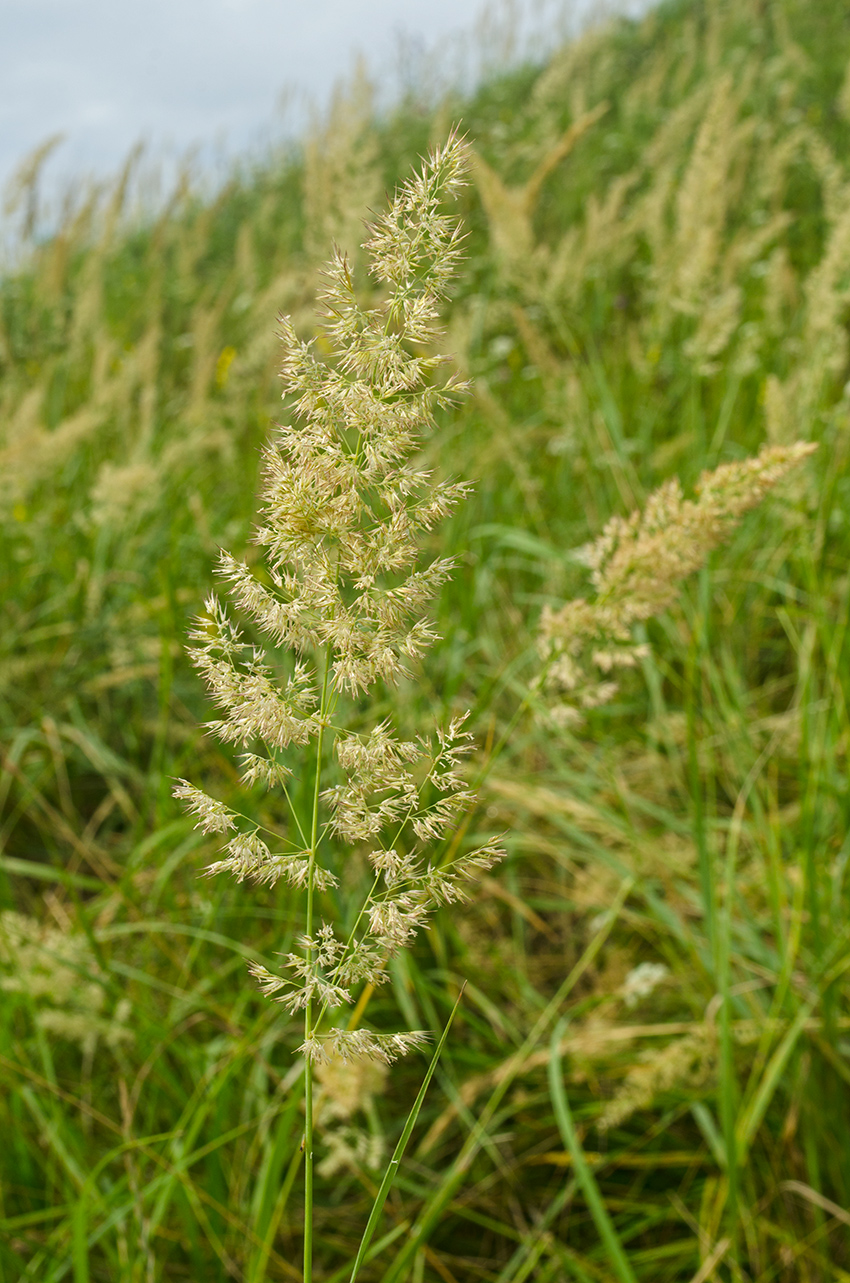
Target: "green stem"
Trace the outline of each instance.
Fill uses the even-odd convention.
[[[711,969],[716,973],[717,959],[715,889],[713,853],[709,850],[702,781],[698,752],[700,729],[699,706],[699,683],[701,679],[697,655],[697,639],[695,635],[691,643],[688,659],[688,674],[686,704],[688,751],[688,771],[693,814],[693,827],[698,859],[698,869],[703,911],[703,917]]]
[[[735,1072],[731,1001],[731,964],[734,886],[738,845],[744,813],[744,803],[748,790],[746,783],[736,805],[727,839],[723,912],[719,924],[717,947],[717,981],[720,1000],[720,1028],[719,1105],[726,1154],[728,1186],[726,1200],[727,1227],[731,1244],[730,1259],[737,1261],[738,1214],[738,1149],[736,1129],[737,1082]]]
[[[317,851],[322,759],[331,655],[329,646],[326,654],[320,710],[320,724],[318,733],[310,851],[307,884],[307,900],[305,934],[307,939],[306,958],[308,965],[313,963],[312,939],[314,896],[314,870]],[[313,1177],[313,1075],[309,1053],[305,1059],[305,1133],[304,1260],[303,1277],[304,1283],[312,1283]],[[313,1035],[312,999],[308,997],[305,1007],[304,1037],[307,1043]]]

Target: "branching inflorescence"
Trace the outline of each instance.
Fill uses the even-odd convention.
[[[633,627],[661,613],[673,603],[684,580],[705,563],[711,551],[727,540],[743,515],[757,506],[774,486],[816,448],[810,443],[798,442],[788,446],[767,446],[754,458],[724,464],[701,478],[694,501],[684,499],[679,481],[672,477],[650,496],[643,510],[636,510],[627,518],[613,516],[597,539],[582,550],[597,595],[591,600],[576,598],[556,609],[545,607],[540,620],[539,649],[545,665],[538,682],[551,696],[550,712],[555,720],[568,725],[582,721],[583,711],[607,702],[616,691],[615,670],[634,666],[649,653],[645,643],[635,641]]]
[[[437,408],[450,403],[465,386],[453,376],[438,386],[434,377],[448,358],[431,352],[439,333],[438,313],[459,258],[460,242],[457,224],[440,207],[464,182],[465,144],[454,134],[396,194],[364,245],[385,301],[367,310],[357,302],[347,259],[337,251],[327,267],[322,338],[331,359],[321,361],[283,318],[283,380],[299,425],[281,427],[265,451],[261,521],[254,540],[265,550],[265,573],[260,580],[244,562],[223,552],[218,570],[238,611],[268,637],[270,646],[292,653],[289,675],[281,680],[263,649],[247,643],[225,607],[212,595],[194,633],[193,657],[223,715],[209,725],[224,742],[242,747],[242,781],[287,790],[286,749],[314,747],[315,787],[311,817],[293,815],[297,842],[282,843],[183,780],[174,788],[205,832],[229,834],[221,857],[207,869],[269,885],[281,880],[306,892],[305,930],[281,975],[252,964],[262,992],[305,1018],[302,1050],[309,1064],[333,1056],[371,1056],[386,1063],[421,1042],[425,1035],[324,1027],[326,1013],[353,1001],[355,986],[383,981],[388,960],[407,945],[437,906],[464,898],[466,883],[501,857],[493,842],[444,864],[427,855],[453,830],[473,799],[459,768],[472,743],[461,717],[429,739],[401,740],[385,720],[360,734],[340,724],[340,703],[405,674],[435,638],[424,612],[452,570],[448,558],[421,565],[421,537],[451,512],[468,488],[464,483],[439,481],[409,463]],[[324,853],[336,844],[367,850],[374,880],[352,930],[340,938],[333,925],[316,923],[314,896],[338,883]],[[322,788],[322,771],[332,741],[340,783]]]

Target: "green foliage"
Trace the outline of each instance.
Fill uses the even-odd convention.
[[[212,200],[184,181],[155,220],[130,217],[131,175],[79,207],[53,237],[27,243],[0,285],[0,593],[2,597],[0,941],[0,1280],[290,1279],[299,1276],[302,1113],[297,1021],[255,992],[245,961],[272,967],[302,929],[293,892],[198,879],[217,845],[193,832],[170,798],[171,778],[188,775],[228,802],[239,787],[235,758],[196,729],[211,713],[182,648],[222,545],[251,562],[259,451],[280,411],[275,316],[286,311],[306,338],[330,239],[357,257],[357,222],[459,118],[474,150],[473,182],[462,201],[468,265],[447,314],[450,350],[474,385],[468,404],[443,412],[421,460],[441,476],[475,477],[476,491],[425,550],[460,562],[435,611],[440,640],[415,682],[402,683],[397,715],[411,737],[473,706],[482,806],[462,840],[505,829],[507,866],[462,913],[445,913],[356,1014],[375,1028],[444,1028],[461,980],[470,982],[360,1279],[610,1280],[614,1242],[637,1280],[830,1280],[850,1277],[850,1195],[847,826],[850,375],[850,25],[838,0],[686,0],[588,34],[548,61],[495,75],[469,99],[376,119],[361,83],[303,150],[238,175]],[[689,495],[702,472],[799,439],[818,443],[814,457],[748,517],[663,613],[636,626],[640,660],[580,725],[554,726],[533,690],[540,614],[589,591],[580,548],[675,476]],[[424,1072],[414,1060],[383,1080],[325,1081],[316,1193],[315,1278],[348,1278],[375,1191]],[[256,792],[251,820],[281,823],[274,797]],[[295,805],[307,804],[314,780],[292,780]]]

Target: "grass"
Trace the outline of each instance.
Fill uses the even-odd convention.
[[[465,201],[469,264],[449,313],[450,347],[476,383],[470,403],[442,420],[425,462],[477,480],[476,494],[434,539],[460,560],[437,608],[442,641],[399,705],[411,732],[472,704],[485,794],[465,838],[505,828],[510,858],[467,911],[446,913],[367,1004],[374,1027],[444,1028],[463,978],[469,985],[361,1278],[385,1283],[490,1280],[796,1281],[849,1279],[850,1136],[843,1103],[850,1078],[848,890],[848,356],[850,27],[839,3],[691,0],[588,36],[547,63],[494,74],[468,101],[401,108],[377,121],[357,94],[317,144],[245,171],[209,201],[186,180],[157,219],[134,219],[124,187],[80,208],[53,238],[28,242],[0,285],[2,720],[0,1103],[0,1280],[298,1279],[302,1124],[296,1024],[247,984],[246,958],[272,963],[300,929],[287,896],[196,877],[213,849],[176,813],[169,778],[188,774],[226,799],[238,784],[233,760],[198,732],[208,707],[182,651],[188,622],[206,595],[218,545],[249,555],[259,447],[279,410],[274,315],[289,310],[306,332],[328,239],[354,250],[360,214],[460,117],[480,160]],[[542,607],[587,591],[577,548],[673,474],[689,488],[705,468],[796,437],[819,442],[815,459],[756,511],[646,633],[652,654],[579,729],[558,731],[534,710],[535,625]],[[347,1278],[381,1174],[370,1159],[392,1151],[425,1068],[415,1056],[322,1129],[328,1155],[365,1137],[359,1157],[317,1179],[316,1279]],[[643,961],[668,968],[652,992],[627,1000],[626,977]],[[255,815],[278,821],[274,800],[255,797]]]

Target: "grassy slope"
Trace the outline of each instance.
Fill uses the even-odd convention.
[[[187,622],[209,588],[216,546],[244,547],[251,524],[258,447],[277,408],[274,314],[291,310],[308,330],[320,261],[332,236],[355,248],[359,215],[460,115],[481,160],[464,204],[470,260],[450,315],[451,346],[475,380],[475,397],[444,424],[425,454],[478,482],[476,494],[444,534],[462,563],[439,608],[442,642],[399,714],[411,728],[472,703],[481,744],[499,746],[534,675],[533,628],[542,603],[585,591],[583,571],[570,551],[673,474],[691,485],[703,468],[797,435],[821,442],[810,469],[749,519],[667,616],[649,626],[653,658],[572,736],[524,715],[489,768],[484,809],[470,827],[507,829],[512,859],[472,908],[444,918],[368,1008],[376,1028],[441,1026],[463,974],[471,993],[385,1227],[391,1238],[368,1278],[611,1279],[613,1267],[571,1171],[547,1074],[552,1027],[566,1013],[563,1062],[572,1116],[636,1278],[686,1281],[714,1254],[719,1278],[838,1280],[848,1273],[847,996],[847,517],[850,100],[841,97],[850,35],[840,3],[678,3],[567,50],[547,67],[508,74],[433,116],[411,108],[374,127],[361,93],[306,155],[239,178],[210,205],[185,188],[155,225],[127,232],[119,208],[81,214],[0,289],[3,857],[0,896],[27,921],[5,919],[0,1184],[0,1280],[297,1278],[299,1121],[288,1020],[247,985],[242,958],[284,950],[296,929],[284,896],[196,879],[207,854],[169,802],[168,776],[188,773],[225,797],[236,779],[230,760],[197,735],[205,701],[181,654]],[[342,1270],[365,1218],[372,1176],[364,1166],[327,1177],[318,1199],[321,1278]],[[411,1062],[352,1123],[392,1141],[421,1067]],[[608,107],[534,190],[526,184],[569,127],[604,102]],[[662,961],[668,978],[631,1006],[620,991],[631,967]],[[414,1254],[405,1227],[419,1216],[426,1246]]]

